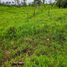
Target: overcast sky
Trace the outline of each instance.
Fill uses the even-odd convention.
[[[15,0],[1,0],[1,2],[3,2],[10,1],[8,2],[13,1]],[[34,0],[27,0],[27,3],[29,3],[33,1]],[[46,0],[47,3],[51,0]],[[54,2],[54,0],[52,0],[50,1]]]

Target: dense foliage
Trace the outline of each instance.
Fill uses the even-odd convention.
[[[60,7],[66,8],[67,6],[67,0],[56,0],[56,5]]]

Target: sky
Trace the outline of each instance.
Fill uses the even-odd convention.
[[[1,2],[6,2],[6,1],[10,2],[11,1],[15,1],[13,0],[1,0]],[[29,3],[33,1],[34,0],[27,0],[27,3]],[[49,1],[51,0],[46,0],[47,3],[49,3]],[[50,1],[54,2],[54,0],[52,0]]]

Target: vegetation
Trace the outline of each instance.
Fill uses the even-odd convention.
[[[67,67],[67,9],[61,8],[60,9],[57,7],[48,5],[42,6],[42,5],[38,7],[35,7],[35,15],[34,12],[34,6],[30,6],[22,7],[19,8],[14,6],[9,7],[7,6],[0,6],[0,65],[1,65],[0,67],[14,67],[11,65],[15,62],[24,62],[24,63],[23,67]],[[18,67],[22,67],[22,65],[18,65]]]
[[[56,4],[59,8],[60,7],[66,8],[67,6],[67,0],[56,0]]]

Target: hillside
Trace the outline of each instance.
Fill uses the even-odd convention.
[[[0,6],[0,63],[1,67],[14,67],[11,65],[15,62],[24,62],[24,63],[23,67],[63,67],[67,67],[67,9],[60,8],[60,9],[56,7],[44,6],[42,6],[35,8],[31,6],[23,7],[16,7]],[[19,66],[17,67],[22,67],[22,66],[23,65]]]

